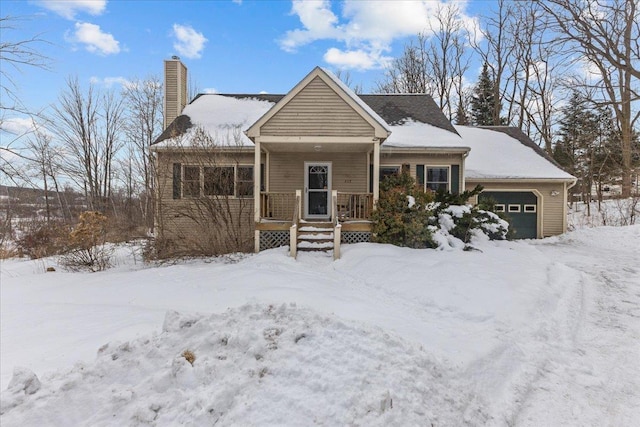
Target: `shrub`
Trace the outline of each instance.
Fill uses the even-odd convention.
[[[37,259],[49,256],[61,254],[67,249],[69,237],[69,228],[62,223],[55,222],[49,223],[42,221],[34,221],[22,225],[23,230],[16,242],[18,252],[33,259]]]
[[[432,248],[450,246],[466,247],[473,237],[480,236],[493,240],[506,239],[508,231],[508,223],[493,212],[477,206],[466,205],[467,200],[481,192],[483,187],[478,186],[472,190],[456,194],[440,191],[436,193],[424,192],[421,187],[416,186],[414,179],[406,174],[386,178],[381,184],[381,190],[376,212],[372,214],[373,226],[373,241],[415,248]]]
[[[75,271],[82,270],[97,271],[101,271],[111,266],[111,258],[112,252],[106,245],[106,231],[107,217],[96,211],[87,211],[80,214],[79,222],[69,235],[69,240],[70,250],[61,257],[61,264],[68,269]]]
[[[426,207],[434,201],[432,193],[422,191],[420,187],[416,186],[415,180],[407,174],[387,176],[381,183],[380,187],[381,191],[376,210],[372,213],[373,229],[373,241],[380,243],[389,243],[399,246],[404,246],[416,248],[435,247],[436,243],[432,240],[431,231],[427,228],[432,212]]]
[[[183,357],[192,365],[193,365],[196,359],[195,355],[192,351],[187,349],[188,350],[183,351],[182,356]]]

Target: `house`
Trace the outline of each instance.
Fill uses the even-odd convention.
[[[495,199],[497,208],[509,215],[518,238],[539,238],[563,233],[566,229],[567,189],[575,184],[575,178],[562,170],[532,141],[518,129],[507,127],[477,128],[451,125],[430,96],[423,94],[357,95],[330,72],[317,66],[286,94],[200,94],[186,106],[186,69],[177,57],[165,62],[166,116],[169,125],[151,148],[155,154],[158,168],[158,223],[164,231],[164,239],[173,249],[215,244],[221,251],[252,247],[256,251],[289,244],[293,256],[300,250],[310,248],[334,248],[334,256],[339,257],[340,244],[369,241],[371,237],[370,215],[378,200],[380,178],[407,170],[425,190],[445,189],[451,192],[459,192],[481,184],[485,190],[477,197]]]

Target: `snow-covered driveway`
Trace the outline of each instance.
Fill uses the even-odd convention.
[[[594,425],[631,426],[640,423],[640,227],[588,229],[539,242],[538,248],[551,258],[583,273],[582,286],[577,323],[567,338],[530,386],[530,390],[517,417],[517,425]]]
[[[104,273],[43,273],[43,263],[21,260],[3,261],[0,305],[2,388],[6,389],[15,365],[33,369],[43,384],[33,396],[21,391],[2,391],[2,425],[39,425],[44,418],[52,425],[182,424],[191,423],[307,425],[311,424],[426,425],[633,425],[640,416],[640,226],[583,230],[540,241],[483,243],[473,252],[414,250],[383,245],[363,244],[346,246],[341,260],[332,263],[330,256],[302,254],[297,261],[285,256],[284,250],[269,251],[232,262],[191,261],[171,266],[142,266],[131,262],[130,252],[120,251],[120,266]],[[179,356],[187,346],[198,355],[193,368]],[[171,314],[168,325],[194,324],[187,328],[163,325],[167,310],[183,312],[184,320]],[[109,341],[110,345],[96,358],[96,350]]]

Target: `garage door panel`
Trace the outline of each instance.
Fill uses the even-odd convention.
[[[537,206],[537,198],[535,194],[531,192],[514,192],[486,191],[479,194],[479,201],[491,200],[505,207],[505,215],[510,224],[510,227],[516,239],[531,238],[537,238],[537,208],[531,208]]]

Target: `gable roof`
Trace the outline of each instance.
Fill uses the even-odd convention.
[[[471,149],[465,163],[465,176],[471,180],[514,179],[531,179],[558,180],[570,182],[575,181],[575,177],[561,169],[542,149],[519,129],[514,127],[481,127],[455,126],[464,141]]]
[[[320,67],[316,67],[268,111],[247,129],[245,133],[248,137],[253,138],[259,136],[261,127],[272,118],[280,111],[315,79],[319,78],[328,86],[347,104],[367,122],[374,128],[374,132],[376,137],[383,139],[387,138],[390,132],[388,124],[374,111],[357,96],[353,91],[330,72]]]
[[[175,138],[186,141],[185,133],[195,126],[204,126],[212,135],[216,135],[223,129],[229,127],[230,123],[245,123],[242,132],[261,117],[257,112],[262,111],[261,105],[268,103],[271,107],[283,99],[286,95],[278,94],[198,94],[185,109],[182,114],[164,130],[153,145]],[[384,145],[390,145],[391,139],[397,140],[399,136],[394,134],[402,124],[409,122],[425,123],[437,128],[447,131],[457,137],[456,130],[447,119],[430,96],[426,94],[370,94],[357,96],[379,117],[386,123],[392,133]],[[246,103],[232,103],[224,98],[233,98]],[[243,138],[243,145],[253,145],[252,141]],[[240,107],[243,111],[237,111]]]

